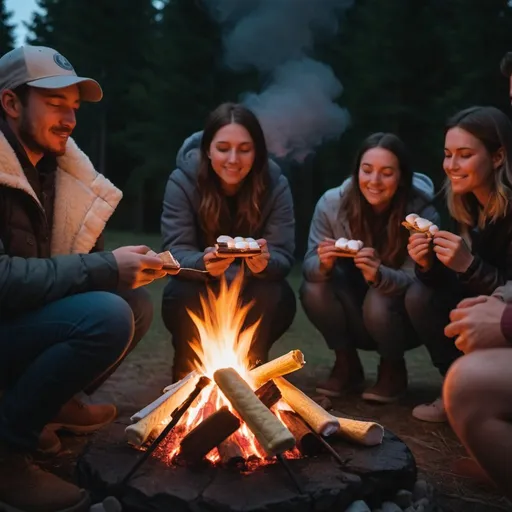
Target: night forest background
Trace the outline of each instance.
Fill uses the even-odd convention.
[[[392,131],[402,137],[411,151],[415,169],[431,176],[439,189],[443,179],[442,160],[445,119],[458,110],[476,104],[494,105],[510,114],[508,80],[500,74],[499,63],[505,52],[512,49],[512,5],[503,0],[166,0],[38,0],[41,11],[29,23],[28,43],[54,47],[70,60],[78,74],[98,79],[105,92],[103,102],[81,107],[74,137],[98,169],[124,191],[124,199],[108,227],[139,232],[158,232],[163,192],[169,175],[175,167],[176,153],[186,137],[201,129],[208,113],[222,101],[241,101],[252,107],[262,121],[270,148],[290,181],[294,196],[297,224],[297,257],[303,256],[310,222],[316,201],[325,190],[338,184],[350,173],[358,146],[373,131]],[[13,28],[4,0],[0,0],[0,50],[2,54],[14,46]]]

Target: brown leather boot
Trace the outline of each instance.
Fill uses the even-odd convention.
[[[53,455],[59,453],[62,447],[61,441],[55,431],[51,429],[46,425],[41,432],[38,442],[37,451],[38,452],[44,455]]]
[[[89,496],[84,490],[53,475],[32,464],[24,454],[15,451],[5,445],[0,444],[0,510],[10,512],[84,512],[89,510],[90,504]]]
[[[316,388],[316,392],[330,397],[340,397],[345,393],[351,391],[359,391],[364,384],[364,371],[356,349],[345,349],[341,350],[335,350],[336,360],[330,375],[327,381],[318,384]]]
[[[406,391],[408,383],[408,375],[405,360],[403,359],[396,361],[381,359],[378,372],[377,382],[361,395],[364,400],[381,403],[391,403],[395,401]]]
[[[117,410],[115,406],[111,404],[86,404],[76,398],[73,398],[63,406],[57,415],[48,426],[52,430],[66,430],[78,434],[85,434],[93,432],[112,422],[116,418]]]

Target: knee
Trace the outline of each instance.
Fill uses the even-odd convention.
[[[313,282],[304,280],[300,288],[299,295],[302,306],[308,316],[311,315],[325,315],[329,310],[328,305],[335,299],[332,290],[332,285],[329,281]]]
[[[296,310],[296,299],[294,291],[286,280],[277,281],[253,280],[247,287],[245,292],[247,295],[246,300],[254,300],[258,305],[258,310],[264,310],[277,315],[285,321],[289,320],[290,325],[295,316]]]
[[[413,319],[424,317],[426,312],[430,306],[433,290],[429,288],[419,281],[414,281],[408,289],[405,295],[405,308],[410,318]]]
[[[452,364],[446,376],[443,387],[443,398],[446,410],[452,424],[459,425],[465,425],[472,420],[481,421],[485,415],[492,414],[491,410],[504,399],[508,403],[508,398],[501,394],[506,391],[500,381],[502,377],[501,367],[503,363],[501,350],[489,349],[468,354],[460,358]]]
[[[396,308],[397,310],[397,301],[403,301],[403,297],[389,297],[384,295],[377,290],[370,287],[363,303],[363,320],[365,325],[369,332],[381,332],[391,327],[393,323],[393,313]]]
[[[154,312],[153,303],[150,295],[146,289],[142,288],[139,288],[122,295],[122,297],[129,305],[133,313],[135,326],[140,338],[149,330],[153,319]]]
[[[91,340],[91,346],[100,347],[107,358],[115,360],[124,353],[126,349],[129,345],[134,335],[134,316],[132,310],[126,301],[116,294],[105,292],[91,292],[83,296],[87,302],[84,306],[84,310],[89,320],[83,324],[85,327],[84,331],[85,338]]]

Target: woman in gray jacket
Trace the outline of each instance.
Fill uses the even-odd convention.
[[[438,214],[431,204],[434,190],[431,180],[424,175],[412,172],[404,145],[398,137],[389,133],[374,133],[366,139],[358,153],[352,175],[341,186],[327,191],[318,201],[311,224],[307,253],[304,262],[304,279],[300,294],[303,307],[310,320],[323,335],[329,347],[335,352],[336,360],[328,381],[317,386],[317,392],[336,397],[351,389],[359,389],[364,383],[364,374],[357,349],[377,350],[381,356],[377,383],[363,394],[364,399],[386,403],[396,400],[407,387],[407,372],[404,359],[404,350],[414,347],[417,338],[405,312],[404,295],[414,278],[414,263],[407,254],[408,231],[400,225],[408,213],[416,213],[434,223],[438,222]],[[354,258],[339,258],[334,243],[339,238],[361,240],[365,245]]]
[[[192,369],[195,357],[191,344],[199,335],[188,311],[201,315],[200,296],[206,296],[207,290],[217,291],[223,275],[230,283],[238,272],[244,271],[242,294],[243,303],[253,302],[245,322],[245,327],[261,320],[249,353],[250,364],[266,361],[271,345],[291,326],[296,310],[295,295],[286,280],[293,264],[295,224],[291,191],[287,180],[275,163],[269,159],[263,131],[255,115],[242,105],[227,103],[221,105],[209,115],[203,132],[194,134],[186,140],[177,157],[177,169],[170,175],[165,193],[161,223],[164,250],[170,250],[181,266],[209,272],[204,274],[183,271],[169,279],[164,291],[162,306],[163,320],[172,337],[175,353],[173,372],[174,381],[180,379]],[[262,249],[261,255],[245,259],[217,258],[213,248],[219,235],[251,237],[257,240]]]

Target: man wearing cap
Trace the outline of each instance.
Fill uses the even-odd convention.
[[[83,101],[98,102],[102,96],[101,86],[92,79],[77,76],[69,61],[52,48],[23,46],[0,57],[0,433],[0,511],[6,505],[18,510],[43,510],[47,512],[87,506],[88,496],[76,487],[28,463],[24,457],[26,452],[36,449],[52,453],[60,449],[60,441],[54,431],[62,428],[75,433],[91,432],[112,421],[117,414],[114,405],[86,405],[75,397],[81,390],[90,394],[109,376],[150,327],[153,312],[149,295],[140,287],[163,275],[161,260],[145,246],[123,247],[111,252],[102,251],[102,231],[123,195],[108,179],[95,171],[90,161],[70,137],[76,124],[76,112]]]

